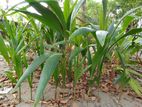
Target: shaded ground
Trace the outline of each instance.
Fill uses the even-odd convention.
[[[123,92],[120,101],[118,101],[120,93],[118,94],[119,93],[102,92],[102,90],[100,89],[94,89],[92,90],[92,94],[93,95],[89,96],[83,92],[82,91],[80,97],[74,98],[72,94],[69,94],[73,92],[71,91],[73,90],[67,89],[58,88],[57,91],[53,85],[48,84],[48,85],[46,88],[45,95],[44,93],[43,101],[37,106],[40,107],[142,107],[142,100],[133,96],[128,96],[128,94],[127,92]],[[30,91],[30,89],[27,83],[28,82],[24,82],[22,86],[22,100],[19,104],[18,98],[18,94],[17,93],[4,95],[0,95],[0,107],[32,107],[33,103],[33,100],[31,100]],[[8,68],[2,57],[0,57],[0,88],[5,87],[5,86],[10,88],[11,84],[6,78],[5,79],[4,72],[8,70]],[[33,98],[34,98],[36,87],[37,87],[38,79],[36,80],[34,80],[34,85],[32,90]],[[56,93],[57,98],[55,100],[55,91]],[[79,91],[75,94],[78,95]]]

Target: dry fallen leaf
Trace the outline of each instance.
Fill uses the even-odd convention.
[[[109,90],[109,86],[108,88],[107,84],[103,84],[102,83],[101,88],[103,92],[108,92]]]
[[[64,100],[61,100],[60,103],[63,104],[68,104],[66,103],[70,100],[68,99]]]
[[[92,98],[91,96],[91,100],[94,101],[97,99],[94,95]]]
[[[73,84],[71,83],[69,83],[67,84],[66,85],[67,88],[72,88],[73,86]]]

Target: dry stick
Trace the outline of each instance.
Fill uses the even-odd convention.
[[[91,87],[88,87],[87,93],[88,97],[89,95],[90,97]],[[85,91],[87,89],[86,87]]]

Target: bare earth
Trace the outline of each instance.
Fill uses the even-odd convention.
[[[61,105],[56,102],[54,102],[55,91],[55,87],[49,84],[48,85],[44,94],[44,101],[37,106],[40,107],[142,107],[142,100],[131,96],[128,96],[127,93],[123,93],[119,102],[118,103],[118,98],[119,96],[114,93],[107,93],[100,91],[95,91],[93,92],[95,96],[90,99],[91,98],[87,98],[87,96],[83,98],[75,100],[69,96],[62,99],[59,99],[61,103]],[[22,86],[22,100],[19,104],[18,99],[17,93],[14,94],[0,95],[0,107],[32,107],[33,105],[33,100],[31,100],[30,95],[30,89],[27,83],[28,82],[24,82]],[[0,55],[0,80],[3,78],[4,72],[8,70],[8,66],[7,65],[4,61],[2,57]],[[69,90],[58,88],[57,91],[57,93],[69,91]],[[32,91],[33,91],[33,99],[34,99],[35,92],[38,80],[37,82],[36,80],[35,85]],[[3,86],[1,81],[0,86],[1,89]]]

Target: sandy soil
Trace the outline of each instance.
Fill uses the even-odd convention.
[[[63,98],[58,99],[58,102],[60,99],[60,104],[57,103],[55,99],[54,101],[55,91],[55,87],[49,84],[48,84],[44,93],[44,101],[37,106],[40,107],[142,107],[142,100],[135,97],[129,96],[128,97],[127,93],[123,93],[121,97],[120,102],[118,102],[118,98],[119,96],[115,93],[107,93],[100,91],[97,90],[93,91],[94,97],[90,97],[86,96],[83,98],[73,100],[72,96],[68,96]],[[33,100],[31,100],[30,95],[30,89],[27,82],[24,82],[22,86],[22,100],[19,104],[17,93],[12,94],[0,95],[0,107],[32,107],[33,103]],[[0,57],[0,80],[2,80],[4,73],[9,69],[7,65],[4,61],[2,57]],[[33,90],[32,89],[33,99],[34,99],[35,92],[37,85],[38,81],[37,80],[33,81],[35,82]],[[59,88],[57,89],[57,93],[66,92],[68,93],[71,90]],[[0,82],[1,86],[0,88],[4,87],[3,82]],[[6,81],[8,81],[7,79]],[[57,95],[59,95],[58,93]]]

